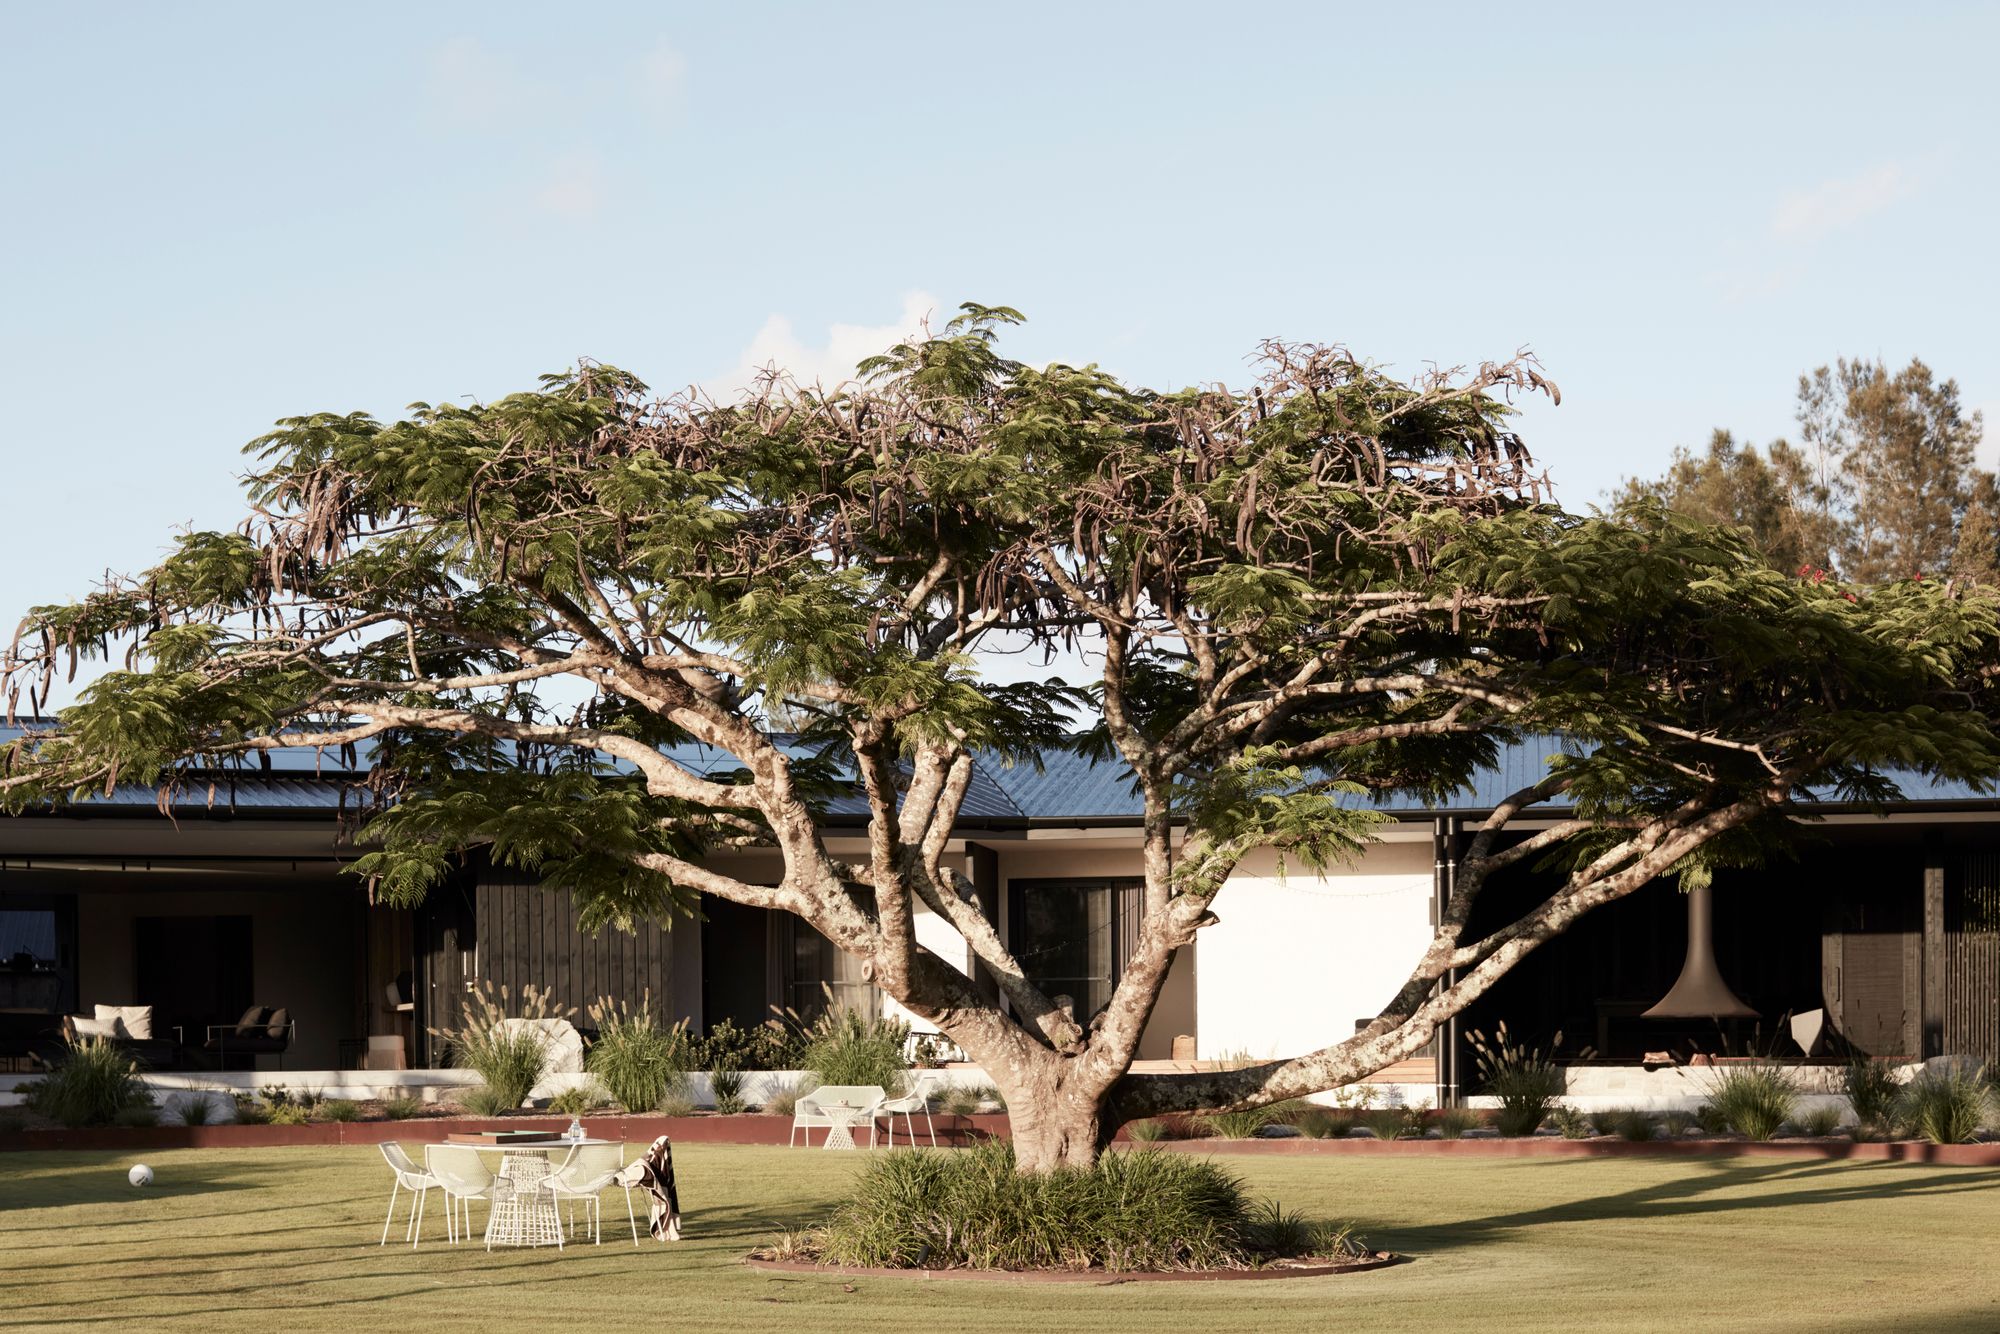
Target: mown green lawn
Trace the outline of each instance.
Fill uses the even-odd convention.
[[[243,1330],[773,1330],[804,1334],[865,1328],[1054,1334],[1071,1330],[1707,1330],[2000,1330],[2000,1169],[1737,1159],[1471,1160],[1229,1157],[1256,1190],[1321,1215],[1358,1219],[1374,1244],[1416,1256],[1415,1263],[1364,1276],[1255,1283],[1052,1285],[823,1278],[748,1271],[737,1259],[775,1230],[809,1221],[838,1197],[860,1156],[691,1143],[676,1153],[688,1234],[680,1244],[633,1247],[608,1225],[604,1247],[504,1253],[448,1247],[429,1223],[423,1247],[377,1246],[390,1177],[374,1149],[206,1150],[150,1154],[159,1182],[144,1192],[125,1184],[127,1158],[95,1153],[0,1153],[0,1327]]]

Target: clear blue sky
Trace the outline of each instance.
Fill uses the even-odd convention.
[[[1987,410],[2000,448],[2000,91],[2000,6],[1654,6],[1650,7],[1011,5],[54,5],[17,2],[0,11],[0,445],[8,483],[0,545],[0,622],[155,557],[175,524],[232,522],[239,446],[281,414],[502,394],[583,354],[624,364],[658,385],[725,382],[771,356],[821,374],[884,340],[924,310],[970,299],[1020,306],[1033,321],[1013,345],[1022,357],[1094,360],[1155,386],[1245,376],[1245,357],[1263,336],[1339,341],[1405,370],[1536,350],[1566,392],[1562,408],[1532,407],[1523,428],[1575,507],[1723,424],[1761,441],[1788,430],[1797,372],[1839,355],[1923,356]]]

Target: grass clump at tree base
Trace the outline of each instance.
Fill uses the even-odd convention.
[[[782,1237],[764,1257],[864,1267],[944,1269],[1162,1271],[1243,1268],[1290,1258],[1363,1259],[1368,1253],[1345,1227],[1334,1227],[1247,1197],[1240,1179],[1208,1161],[1179,1154],[1144,1150],[1106,1154],[1094,1168],[1021,1174],[1010,1145],[991,1142],[966,1151],[911,1151],[874,1158],[861,1169],[846,1200],[824,1226]]]

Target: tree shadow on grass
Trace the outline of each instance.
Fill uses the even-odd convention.
[[[2000,1171],[1945,1167],[1918,1172],[1905,1165],[1734,1160],[1689,1160],[1708,1170],[1685,1173],[1623,1191],[1448,1223],[1395,1229],[1396,1243],[1419,1253],[1436,1253],[1489,1243],[1516,1231],[1557,1224],[1663,1219],[1779,1208],[1797,1208],[1859,1201],[1939,1197],[1991,1189],[2000,1183]],[[1582,1164],[1551,1163],[1535,1165],[1538,1171],[1574,1169]]]
[[[390,1263],[388,1274],[406,1274],[414,1266],[434,1265],[442,1254],[483,1265],[510,1266],[530,1256],[579,1260],[589,1256],[616,1258],[655,1252],[666,1255],[736,1250],[764,1240],[783,1225],[759,1209],[730,1205],[683,1216],[693,1245],[657,1243],[648,1235],[643,1211],[637,1215],[638,1247],[623,1220],[606,1216],[603,1243],[572,1239],[566,1249],[501,1247],[487,1253],[482,1242],[484,1218],[475,1212],[471,1237],[451,1246],[442,1235],[442,1214],[426,1213],[423,1244],[413,1249],[402,1237],[403,1216],[396,1218],[388,1244],[381,1243],[382,1215],[370,1220],[349,1213],[301,1225],[199,1237],[200,1242],[219,1243],[212,1248],[177,1247],[169,1259],[181,1268],[161,1268],[130,1276],[129,1281],[151,1285],[180,1279],[198,1282],[200,1291],[213,1292],[216,1278],[242,1270],[260,1275],[281,1274],[286,1285],[302,1281],[346,1281],[350,1273],[324,1279],[300,1279],[295,1268],[301,1265]],[[33,1271],[0,1278],[0,1293],[33,1291],[61,1278],[61,1272],[130,1264],[131,1250],[113,1233],[100,1233],[86,1239],[69,1238],[58,1245],[72,1255],[64,1260],[34,1260]],[[326,1239],[316,1243],[286,1240],[294,1233],[318,1233]],[[254,1291],[270,1284],[261,1280],[233,1290]],[[304,1207],[295,1204],[272,1212],[298,1212]],[[4,1309],[22,1309],[10,1301]]]
[[[545,1291],[570,1283],[594,1284],[634,1262],[664,1264],[735,1253],[728,1241],[751,1233],[767,1236],[772,1227],[764,1211],[731,1206],[687,1216],[701,1231],[697,1245],[660,1244],[645,1236],[642,1217],[640,1247],[632,1247],[630,1236],[607,1228],[603,1245],[573,1241],[565,1250],[500,1248],[488,1253],[476,1239],[452,1249],[439,1240],[415,1250],[395,1242],[380,1247],[373,1237],[300,1251],[286,1246],[256,1251],[233,1250],[218,1256],[179,1253],[174,1260],[192,1262],[188,1268],[158,1271],[128,1280],[125,1290],[97,1295],[52,1294],[47,1301],[8,1301],[0,1305],[0,1327],[45,1319],[59,1309],[64,1324],[137,1325],[147,1320],[238,1313],[281,1288],[287,1292],[282,1311],[328,1310],[436,1295],[455,1281],[485,1289],[533,1286]],[[379,1282],[396,1286],[302,1301],[294,1296],[301,1286],[369,1287]],[[323,1276],[299,1273],[300,1264],[349,1266]],[[241,1270],[252,1277],[232,1282]],[[351,1219],[315,1227],[347,1225]],[[217,1257],[228,1264],[203,1263]],[[214,1304],[180,1305],[195,1300]]]
[[[184,1164],[157,1171],[152,1186],[134,1187],[128,1179],[129,1162],[123,1160],[89,1165],[85,1170],[40,1173],[14,1179],[0,1189],[0,1218],[22,1211],[193,1197],[251,1190],[267,1184],[266,1174],[225,1163]],[[47,1232],[47,1224],[24,1224],[18,1227],[0,1227],[0,1234],[12,1232]],[[228,1216],[241,1212],[229,1209]]]

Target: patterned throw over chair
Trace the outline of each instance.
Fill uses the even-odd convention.
[[[679,1240],[681,1235],[681,1220],[669,1137],[662,1136],[656,1139],[640,1159],[624,1168],[617,1179],[620,1185],[644,1190],[651,1198],[649,1213],[649,1233],[660,1242]]]
[[[414,1193],[405,1236],[415,1248],[420,1237],[423,1210],[428,1191],[439,1186],[437,1180],[415,1163],[400,1144],[384,1141],[378,1147],[396,1177],[380,1244],[385,1245],[399,1194],[406,1189]]]
[[[559,1205],[566,1200],[570,1203],[571,1234],[573,1238],[575,1207],[578,1201],[583,1202],[594,1241],[601,1246],[601,1191],[623,1184],[620,1179],[624,1166],[624,1145],[582,1145],[545,1183]],[[623,1186],[634,1246],[639,1246],[636,1220],[631,1201],[632,1186]]]

